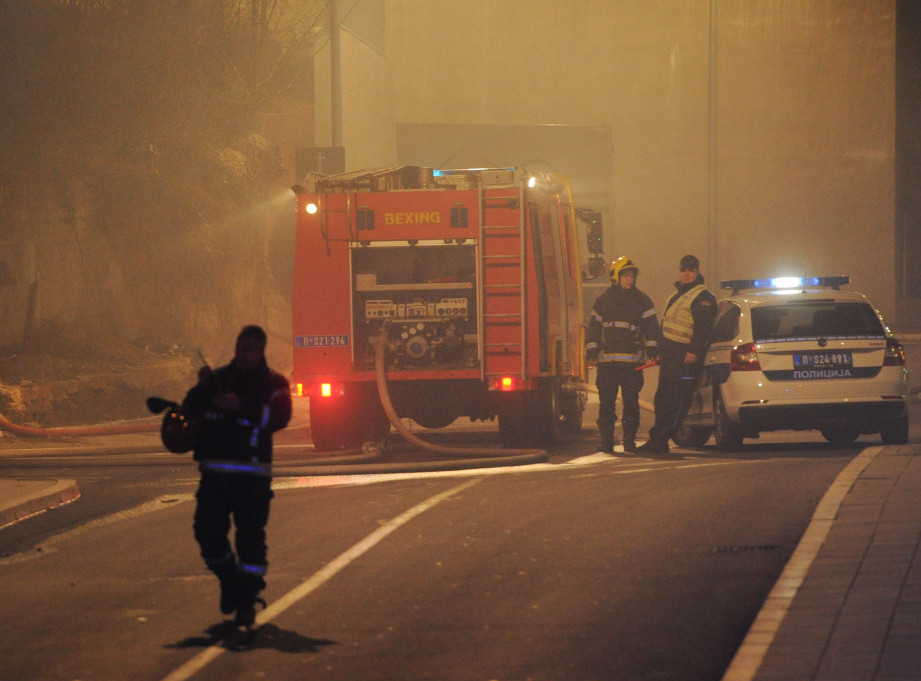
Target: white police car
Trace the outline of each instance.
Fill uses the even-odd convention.
[[[890,332],[877,311],[864,295],[840,290],[840,286],[849,283],[849,276],[814,278],[785,278],[723,281],[720,287],[733,290],[730,296],[720,301],[712,341],[705,358],[703,371],[684,424],[672,439],[680,446],[702,446],[713,433],[719,451],[739,450],[744,438],[757,438],[762,431],[818,429],[833,444],[848,444],[863,434],[880,433],[883,444],[907,443],[909,383],[903,348]]]

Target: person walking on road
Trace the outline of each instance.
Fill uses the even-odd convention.
[[[681,424],[686,414],[701,371],[704,357],[709,344],[717,309],[716,299],[704,284],[704,278],[699,269],[699,259],[692,255],[686,255],[680,260],[678,280],[675,284],[676,290],[667,301],[661,323],[662,338],[659,355],[659,380],[654,400],[655,422],[649,433],[649,440],[638,448],[638,452],[648,454],[667,454],[669,450],[668,440]]]
[[[206,565],[220,579],[220,609],[225,614],[235,613],[235,622],[249,628],[254,621],[259,592],[264,588],[267,565],[266,527],[272,495],[271,487],[272,434],[288,425],[292,411],[288,379],[268,368],[265,357],[267,336],[260,326],[251,325],[243,328],[237,337],[234,356],[230,363],[213,371],[206,367],[199,373],[199,382],[187,393],[181,408],[184,415],[200,423],[201,431],[194,449],[194,459],[199,462],[201,474],[194,517],[194,535]],[[233,548],[228,538],[232,517],[235,528],[235,540]]]
[[[616,399],[619,390],[622,397],[623,408],[622,427],[624,452],[636,452],[635,436],[640,422],[639,394],[644,382],[643,372],[636,369],[645,361],[657,359],[659,332],[655,309],[650,297],[635,287],[639,268],[628,258],[622,256],[613,262],[609,269],[611,286],[596,299],[586,333],[586,357],[588,364],[597,366],[596,384],[599,397],[599,415],[597,423],[601,440],[600,451],[613,454],[615,444],[614,429],[617,418]]]

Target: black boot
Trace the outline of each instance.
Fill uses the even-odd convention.
[[[639,423],[638,421],[626,420],[622,420],[623,438],[623,448],[625,453],[635,453],[637,449],[635,438]]]
[[[239,570],[236,577],[236,612],[235,621],[238,626],[251,627],[255,620],[255,607],[258,602],[265,608],[266,602],[258,596],[259,592],[265,588],[266,584],[263,576]]]
[[[599,418],[597,421],[601,443],[599,449],[600,452],[609,453],[613,453],[616,442],[614,435],[614,420]]]
[[[667,440],[663,441],[655,439],[650,439],[643,445],[637,448],[637,453],[648,454],[668,454],[670,450]]]
[[[220,611],[224,614],[229,614],[233,613],[236,607],[237,595],[237,568],[235,559],[232,555],[227,558],[217,563],[209,565],[209,569],[217,576],[220,582]]]

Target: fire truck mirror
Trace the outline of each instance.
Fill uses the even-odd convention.
[[[589,219],[588,226],[588,251],[592,254],[604,254],[604,244],[602,220],[600,213],[592,213]]]

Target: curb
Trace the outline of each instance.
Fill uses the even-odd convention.
[[[5,484],[10,487],[10,491],[0,503],[0,528],[12,525],[24,519],[71,502],[79,498],[81,494],[76,480],[67,479],[63,480],[45,480],[39,481],[31,480],[9,481]],[[44,486],[37,494],[35,488],[36,484]]]

